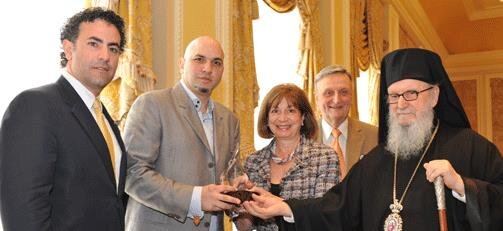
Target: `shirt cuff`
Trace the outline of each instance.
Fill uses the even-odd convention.
[[[283,218],[286,222],[290,223],[294,223],[295,221],[294,220],[294,216],[283,216]]]
[[[189,209],[187,216],[191,218],[192,218],[195,216],[199,216],[199,218],[202,218],[204,215],[204,213],[201,208],[201,199],[202,187],[200,186],[195,186],[192,193],[190,206]]]
[[[462,196],[453,190],[452,189],[452,193],[453,197],[460,201],[464,203],[466,203],[466,194],[463,196]]]

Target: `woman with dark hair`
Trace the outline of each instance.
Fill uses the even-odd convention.
[[[264,138],[272,138],[271,142],[264,148],[249,155],[245,162],[244,169],[250,181],[259,186],[284,199],[303,199],[320,197],[333,186],[339,182],[340,169],[336,153],[328,146],[315,142],[318,126],[312,109],[304,92],[294,84],[281,84],[273,88],[266,96],[261,106],[257,126],[258,134]],[[239,230],[248,230],[252,228],[259,230],[277,230],[289,223],[282,223],[282,219],[275,219],[261,220],[244,214],[236,219],[236,225]]]

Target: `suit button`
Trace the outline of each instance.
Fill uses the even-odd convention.
[[[210,225],[210,223],[209,222],[205,222],[204,225],[205,227],[209,227]]]
[[[209,168],[213,168],[214,167],[214,163],[213,162],[210,162],[209,164],[208,162],[208,166]]]

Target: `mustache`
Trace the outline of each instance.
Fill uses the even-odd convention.
[[[396,113],[404,114],[407,113],[415,113],[415,110],[408,108],[406,109],[396,109]]]

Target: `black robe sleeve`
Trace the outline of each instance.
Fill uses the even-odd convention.
[[[471,136],[471,139],[465,139],[471,141],[471,173],[460,173],[463,179],[465,185],[466,203],[466,217],[472,230],[503,230],[503,158],[495,145],[484,138],[477,134],[472,134],[468,131],[464,131],[460,137]]]
[[[358,162],[350,171],[341,183],[331,188],[323,197],[314,199],[302,200],[290,200],[286,201],[292,210],[294,215],[295,225],[295,230],[311,231],[334,230],[362,230],[361,224],[360,197],[361,192],[360,179],[362,175],[360,162]]]

